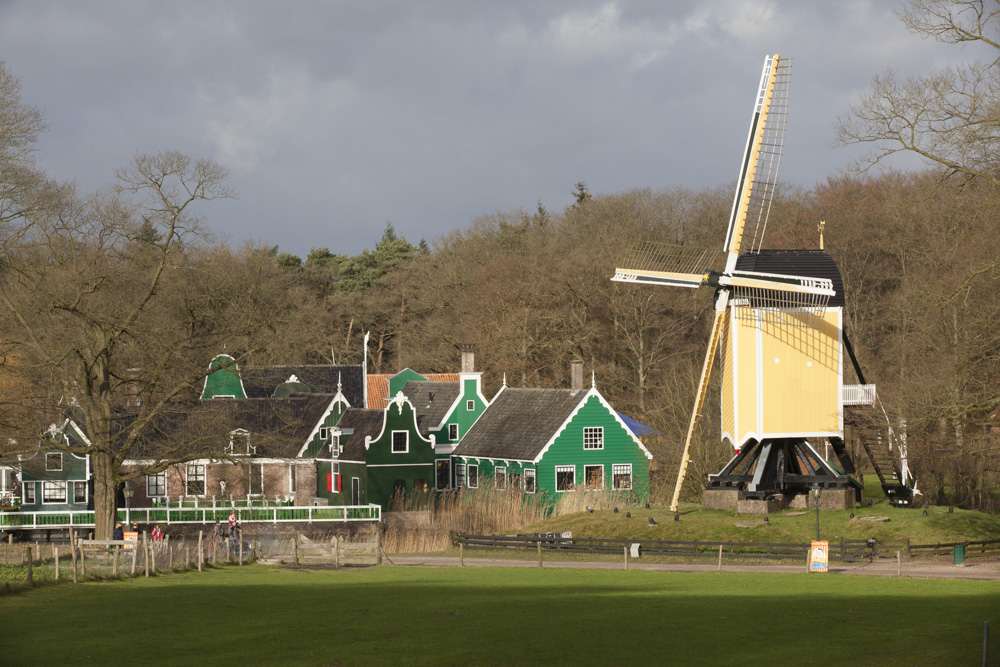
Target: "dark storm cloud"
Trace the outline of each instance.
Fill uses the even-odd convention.
[[[135,152],[173,149],[217,159],[230,167],[239,201],[212,203],[205,211],[213,228],[236,244],[251,238],[303,255],[314,245],[352,254],[375,244],[387,220],[412,241],[436,238],[495,210],[533,209],[539,199],[552,211],[569,204],[573,182],[586,179],[594,192],[614,192],[633,187],[713,187],[735,180],[763,56],[776,51],[794,58],[792,107],[781,177],[806,188],[839,172],[850,152],[830,149],[832,121],[865,90],[872,75],[890,66],[917,73],[969,54],[908,35],[884,1],[786,2],[711,0],[697,3],[622,2],[474,3],[448,2],[218,2],[9,2],[0,4],[0,57],[23,82],[24,101],[43,107],[51,125],[40,145],[39,160],[55,177],[77,181],[83,191],[101,187]]]

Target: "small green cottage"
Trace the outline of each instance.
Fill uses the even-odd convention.
[[[93,508],[91,494],[91,471],[88,456],[75,454],[58,447],[53,443],[60,442],[66,448],[89,443],[75,422],[67,417],[61,426],[52,425],[45,438],[39,440],[39,448],[32,456],[20,458],[21,496],[20,512],[56,511],[84,511]]]
[[[590,389],[515,389],[504,385],[489,406],[465,436],[453,454],[456,485],[475,489],[488,483],[498,489],[513,488],[529,493],[545,493],[555,500],[561,493],[571,493],[580,489],[622,491],[641,499],[649,495],[649,466],[652,456],[593,385]]]

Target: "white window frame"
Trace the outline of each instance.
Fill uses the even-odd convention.
[[[330,446],[331,457],[338,457],[341,452],[340,443],[340,435],[333,435],[331,438],[329,448]]]
[[[37,503],[38,493],[36,482],[26,482],[22,484],[22,498],[23,504],[28,504],[33,505]]]
[[[68,492],[66,481],[50,480],[42,482],[42,504],[67,504]],[[49,499],[51,492],[61,490],[61,500],[57,494],[54,499]]]
[[[391,453],[396,454],[404,454],[409,453],[409,432],[404,430],[395,430],[391,432]],[[401,450],[396,449],[396,437],[398,433],[405,437],[405,447]]]
[[[166,496],[167,486],[167,474],[165,470],[160,472],[146,475],[146,494],[147,498],[161,497]],[[157,480],[162,478],[162,493],[156,493],[157,488],[161,486]],[[152,486],[150,482],[154,482]]]
[[[466,405],[466,411],[471,412],[475,411],[475,401],[473,400],[467,400]]]
[[[584,472],[585,488],[596,490],[604,490],[605,486],[604,481],[604,464],[586,464],[584,467]],[[600,487],[592,487],[589,482],[588,469],[600,468]]]
[[[248,495],[255,496],[264,496],[264,484],[265,480],[264,469],[264,464],[251,462],[248,466],[248,479],[247,481]],[[256,470],[259,474],[260,488],[255,490],[254,486],[254,474]]]
[[[45,456],[45,468],[46,472],[58,472],[63,470],[63,452],[47,452]],[[55,460],[58,456],[58,467],[54,467],[50,465],[50,459]]]
[[[466,485],[466,463],[456,463],[454,467],[455,483],[456,488],[460,488]]]
[[[576,490],[576,465],[565,465],[563,466],[555,466],[554,470],[555,478],[556,493],[571,492]],[[567,489],[559,489],[559,473],[565,473],[567,472],[572,473],[572,477],[571,488]]]
[[[536,493],[537,489],[536,470],[533,468],[525,468],[523,471],[523,481],[525,493],[533,494]],[[528,483],[529,477],[531,481],[531,487],[529,490]]]
[[[452,441],[458,440],[459,436],[459,424],[448,424],[448,439]]]
[[[494,471],[495,489],[500,490],[506,490],[507,486],[507,466],[495,466]]]
[[[600,450],[604,449],[604,427],[583,427],[583,449],[589,451]]]
[[[205,496],[207,488],[207,466],[203,464],[194,464],[188,463],[185,469],[185,495],[190,496],[201,497]],[[190,493],[193,473],[195,482],[200,481],[202,485],[202,493]]]
[[[633,486],[632,464],[612,464],[612,486],[613,490],[632,490]],[[619,475],[623,475],[627,473],[628,479],[628,486],[618,486],[617,480]]]
[[[319,430],[319,437],[321,442],[326,443],[330,438],[330,427],[321,427]]]
[[[467,464],[466,469],[466,480],[469,488],[478,488],[478,464]],[[473,477],[475,482],[473,484]]]
[[[86,505],[88,502],[88,496],[89,492],[88,485],[85,481],[76,481],[72,483],[73,485],[73,504],[82,504]],[[77,498],[77,492],[80,488],[83,490],[82,499]],[[69,493],[67,493],[67,498],[69,497]]]

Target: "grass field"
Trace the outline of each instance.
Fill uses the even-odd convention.
[[[980,664],[984,620],[1000,628],[1000,582],[866,578],[831,575],[701,574],[628,571],[388,567],[338,570],[296,570],[259,565],[118,581],[46,586],[24,593],[0,597],[0,627],[5,628],[0,659],[4,664],[211,664],[215,665],[524,664],[796,664],[909,665]],[[995,631],[992,665],[1000,665],[1000,642]]]

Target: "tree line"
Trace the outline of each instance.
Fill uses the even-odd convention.
[[[224,350],[241,363],[360,363],[366,354],[370,372],[457,370],[456,343],[478,343],[477,361],[488,394],[501,386],[568,386],[570,361],[582,359],[611,405],[663,432],[654,449],[663,478],[670,479],[687,424],[708,331],[711,294],[706,290],[669,290],[610,282],[625,246],[640,240],[719,249],[734,186],[706,189],[672,188],[593,195],[583,181],[574,185],[573,204],[555,213],[542,206],[488,214],[439,239],[411,244],[388,225],[374,249],[349,257],[317,245],[304,260],[274,247],[232,247],[216,242],[198,212],[202,201],[232,196],[222,165],[172,152],[136,156],[106,189],[88,194],[50,178],[34,163],[34,146],[45,125],[41,111],[22,102],[18,79],[0,63],[0,441],[8,454],[42,439],[93,459],[99,535],[109,535],[119,483],[191,456],[225,456],[224,425],[205,424],[148,465],[123,474],[120,463],[141,453],[144,430],[192,404],[211,358]],[[891,421],[906,436],[912,468],[927,499],[993,509],[998,472],[996,428],[1000,296],[996,289],[1000,260],[994,250],[1000,189],[994,137],[1000,88],[996,64],[973,65],[900,82],[890,72],[875,78],[871,92],[837,122],[839,141],[874,147],[856,174],[833,177],[809,190],[785,185],[775,196],[765,247],[816,248],[818,221],[826,221],[825,246],[844,274],[847,325],[867,376],[877,384]],[[977,0],[911,0],[900,16],[914,32],[948,43],[976,42],[998,49],[997,15]],[[732,453],[719,439],[717,420],[707,419],[696,443],[692,475],[713,473]],[[897,150],[917,152],[929,162],[925,172],[865,174],[866,169]],[[80,418],[90,442],[66,443],[45,430],[69,409]],[[711,391],[707,414],[717,414],[718,391]]]

